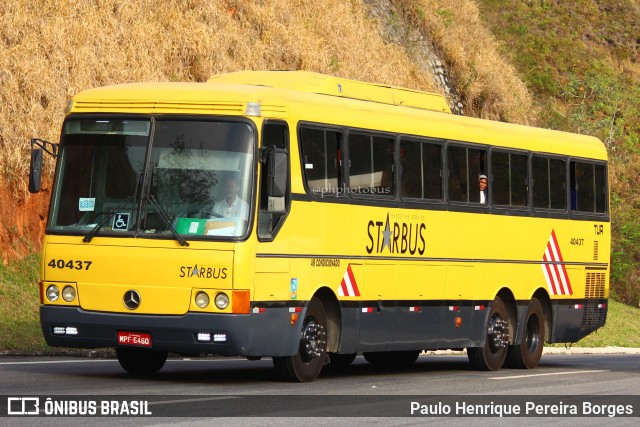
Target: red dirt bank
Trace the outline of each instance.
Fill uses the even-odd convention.
[[[48,184],[43,182],[42,191],[38,194],[29,194],[26,189],[17,192],[6,181],[0,181],[0,261],[5,265],[12,260],[19,259],[35,251],[40,251],[41,243],[44,232],[50,195],[50,189]]]

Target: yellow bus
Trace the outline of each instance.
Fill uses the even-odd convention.
[[[123,369],[134,374],[152,374],[162,368],[169,353],[273,358],[274,366],[286,380],[305,382],[316,379],[324,365],[347,366],[360,352],[370,364],[412,364],[423,350],[465,349],[475,369],[534,368],[541,358],[544,343],[572,343],[605,324],[609,283],[610,241],[607,154],[603,143],[592,137],[454,115],[439,95],[303,72],[244,72],[217,75],[204,83],[154,83],[118,85],[82,91],[71,99],[58,144],[32,139],[30,191],[39,191],[43,151],[57,157],[48,221],[41,256],[41,328],[49,346],[77,348],[114,348]]]

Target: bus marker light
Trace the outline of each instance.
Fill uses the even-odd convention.
[[[199,332],[197,335],[197,341],[200,342],[210,342],[211,340],[211,333],[205,332]]]
[[[583,305],[581,304],[577,304],[573,307],[576,309],[582,309],[583,307]]]
[[[363,307],[362,310],[363,313],[369,313],[373,312],[373,307]]]
[[[485,305],[478,305],[480,306],[475,306],[475,310],[478,311],[484,311],[485,309]]]
[[[604,303],[600,303],[602,304],[598,304],[598,308],[601,309],[602,309],[606,308],[606,304]]]
[[[455,327],[458,328],[461,326],[462,322],[462,318],[460,317],[456,317],[455,322]]]
[[[460,309],[459,306],[449,306],[449,311],[453,311],[457,312],[461,310]]]
[[[413,307],[409,307],[409,311],[412,312],[421,312],[421,308],[416,306],[411,306]]]
[[[265,309],[266,308],[260,307],[254,307],[253,309],[253,313],[258,314],[264,313]]]
[[[250,116],[260,117],[261,115],[261,104],[257,102],[248,102],[246,108],[246,110],[245,115]]]
[[[77,327],[67,326],[68,327],[60,326],[54,326],[52,332],[55,335],[69,335],[74,336],[78,335],[78,331]]]
[[[291,317],[290,324],[294,326],[298,319],[298,315],[297,313],[293,313],[292,315],[291,313]]]

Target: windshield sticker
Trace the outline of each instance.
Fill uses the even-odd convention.
[[[114,216],[112,228],[115,231],[127,231],[128,229],[129,220],[130,216],[130,213],[118,213]]]
[[[79,211],[84,212],[91,212],[95,210],[95,198],[79,198]]]

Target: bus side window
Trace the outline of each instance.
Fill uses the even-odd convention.
[[[598,165],[591,163],[572,161],[570,165],[571,201],[571,210],[586,213],[606,213],[606,202],[605,198],[606,190],[606,177],[604,165]]]
[[[401,173],[401,188],[403,197],[409,198],[439,200],[442,199],[442,176],[441,172],[442,164],[442,159],[441,144],[415,140],[401,140],[400,144],[400,156],[402,168]]]
[[[342,187],[341,172],[341,157],[342,135],[340,132],[309,127],[301,127],[299,133],[300,143],[300,147],[302,155],[302,167],[306,186],[309,193],[323,197],[328,196],[336,196],[341,194]]]
[[[286,216],[286,212],[270,212],[270,205],[284,203],[283,211],[288,211],[290,202],[290,197],[288,191],[283,200],[274,201],[270,199],[267,193],[267,169],[264,163],[261,168],[258,221],[257,228],[258,236],[260,240],[272,240],[274,239]],[[277,148],[288,149],[289,145],[288,134],[289,136],[287,122],[273,121],[266,121],[263,126],[262,133],[262,147],[264,148],[272,146]]]
[[[487,167],[487,153],[485,149],[480,149],[457,146],[449,146],[447,150],[447,161],[449,178],[448,185],[448,193],[450,201],[459,202],[467,202],[480,203],[480,191],[478,186],[478,182],[480,175],[486,175]]]
[[[566,207],[566,163],[564,160],[545,157],[534,155],[532,159],[533,189],[533,207],[539,209],[555,209],[564,210]]]
[[[528,160],[527,155],[523,154],[505,152],[496,150],[492,152],[491,163],[492,167],[493,201],[494,205],[499,205],[511,207],[524,207],[528,206]]]
[[[395,192],[394,165],[394,138],[354,133],[350,133],[349,138],[349,188],[352,195],[394,196]]]

